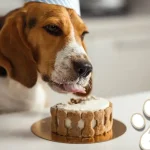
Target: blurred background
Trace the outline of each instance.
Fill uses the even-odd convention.
[[[93,94],[104,97],[112,97],[120,95],[124,95],[134,93],[150,90],[150,0],[85,0],[80,0],[81,11],[82,17],[87,25],[89,29],[90,34],[86,36],[85,40],[86,42],[88,52],[94,67],[94,81]],[[0,0],[0,15],[2,15],[13,9],[23,5],[24,1],[22,0]]]
[[[86,38],[86,42],[87,48],[94,66],[94,94],[106,97],[114,97],[114,96],[130,94],[139,92],[148,91],[150,90],[150,1],[148,0],[93,0],[91,4],[91,0],[81,0],[81,8],[82,16],[88,26],[90,33]]]

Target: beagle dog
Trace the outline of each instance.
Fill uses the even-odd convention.
[[[81,18],[76,13],[74,10],[57,5],[47,4],[39,2],[30,2],[25,4],[22,8],[17,9],[0,18],[0,112],[6,112],[28,110],[38,107],[44,107],[46,94],[42,84],[46,84],[58,93],[73,93],[80,96],[85,96],[90,93],[92,86],[91,73],[92,75],[92,66],[90,62],[85,49],[84,38],[85,34],[88,33],[87,28]]]

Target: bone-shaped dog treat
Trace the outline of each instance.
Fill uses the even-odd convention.
[[[51,126],[52,132],[57,132],[57,109],[53,107],[52,106],[50,110],[51,114]]]
[[[67,116],[71,121],[71,126],[68,130],[68,135],[71,136],[80,137],[81,135],[81,130],[78,126],[78,123],[81,118],[80,116],[80,112],[74,111],[76,112],[69,112],[68,111]]]
[[[107,132],[111,129],[113,120],[112,119],[112,107],[111,106],[105,109],[105,123],[104,124],[106,129],[104,130]]]
[[[92,126],[92,121],[94,118],[94,113],[92,112],[83,112],[82,115],[82,120],[83,120],[85,125],[83,130],[82,131],[82,136],[85,137],[90,137],[94,136],[95,132]]]
[[[57,120],[58,122],[57,133],[60,135],[66,136],[67,134],[67,130],[65,126],[65,120],[67,117],[67,113],[62,109],[58,109],[57,112]]]
[[[95,119],[97,123],[94,129],[95,131],[95,135],[99,135],[103,134],[105,128],[104,123],[104,114],[105,114],[104,110],[100,110],[95,112],[94,111]]]

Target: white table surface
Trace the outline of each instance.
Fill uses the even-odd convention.
[[[144,92],[146,93],[141,93],[113,98],[110,99],[111,102],[113,102],[114,118],[119,120],[123,122],[127,126],[127,130],[125,134],[120,137],[113,140],[101,143],[93,144],[70,144],[56,143],[41,139],[32,134],[30,130],[32,124],[37,121],[48,116],[49,116],[49,111],[50,110],[46,109],[42,112],[27,112],[8,114],[0,115],[0,150],[32,150],[34,149],[39,150],[43,149],[44,150],[78,150],[129,150],[140,150],[139,145],[139,141],[141,136],[143,132],[136,131],[131,125],[130,122],[130,118],[132,114],[136,112],[141,113],[142,113],[142,107],[146,99],[150,98],[150,92]],[[149,127],[150,123],[150,122],[146,121],[147,123],[145,130]]]

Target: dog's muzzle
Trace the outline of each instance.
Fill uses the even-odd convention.
[[[93,68],[91,64],[88,60],[72,60],[72,62],[71,62],[73,70],[66,73],[70,74],[70,77],[74,77],[74,80],[71,81],[68,77],[67,80],[63,81],[63,77],[58,75],[57,74],[57,79],[59,80],[53,80],[48,76],[43,76],[43,80],[49,83],[49,84],[52,88],[53,89],[58,92],[63,93],[69,93],[67,92],[76,93],[86,93],[85,88],[85,86],[88,84],[90,77],[90,73],[92,72]],[[86,83],[86,85],[84,84]]]

